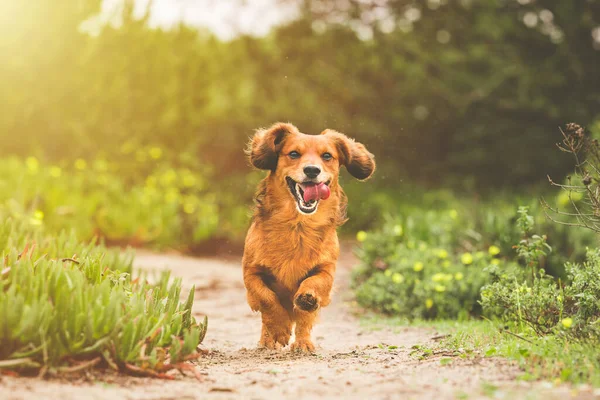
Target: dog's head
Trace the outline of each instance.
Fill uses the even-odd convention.
[[[361,181],[370,177],[375,169],[374,156],[361,144],[336,131],[326,130],[319,135],[309,135],[300,133],[296,127],[290,124],[278,123],[267,129],[258,130],[250,142],[248,153],[251,162],[255,167],[271,171],[271,176],[287,190],[295,203],[297,210],[303,214],[312,214],[316,212],[320,201],[328,198],[331,193],[337,194],[339,170],[341,166],[345,166],[350,174]]]

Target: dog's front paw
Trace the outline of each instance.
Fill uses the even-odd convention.
[[[297,307],[305,311],[311,312],[316,310],[319,306],[319,302],[317,297],[312,294],[313,293],[302,293],[297,295],[294,302]]]
[[[271,337],[262,337],[259,343],[259,348],[264,349],[274,350],[278,350],[285,346]]]
[[[302,339],[298,340],[298,338],[291,346],[291,351],[295,352],[308,353],[314,353],[315,351],[315,347],[313,343],[308,339]]]
[[[266,332],[264,332],[259,343],[259,347],[275,350],[280,349],[288,344],[291,336],[291,329],[270,329]]]

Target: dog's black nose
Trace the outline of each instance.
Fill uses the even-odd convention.
[[[312,179],[316,178],[321,172],[321,170],[319,167],[311,165],[304,167],[304,169],[303,170],[306,176]]]

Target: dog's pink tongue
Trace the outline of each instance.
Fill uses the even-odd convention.
[[[321,199],[326,200],[330,195],[330,190],[328,186],[322,182],[318,184],[309,184],[303,185],[304,195],[304,202],[308,203],[308,201]]]

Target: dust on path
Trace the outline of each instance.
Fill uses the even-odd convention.
[[[188,377],[171,382],[145,378],[106,378],[101,382],[66,382],[28,378],[0,378],[0,399],[142,399],[146,400],[171,399],[334,399],[433,399],[476,398],[535,399],[594,398],[590,392],[575,393],[566,386],[555,388],[544,382],[531,383],[517,382],[518,368],[504,360],[495,358],[455,359],[450,364],[440,365],[441,355],[419,361],[410,355],[413,345],[434,345],[432,338],[436,333],[433,329],[409,327],[399,329],[385,328],[375,331],[362,327],[351,311],[349,284],[350,270],[355,261],[348,248],[343,248],[345,256],[339,261],[336,279],[337,292],[331,305],[322,311],[321,322],[312,330],[318,353],[314,355],[295,355],[285,349],[281,351],[256,350],[260,329],[260,315],[251,312],[245,301],[245,291],[242,283],[240,259],[199,259],[175,255],[160,255],[139,251],[135,263],[137,267],[147,269],[171,269],[174,276],[183,277],[184,292],[196,285],[194,312],[197,317],[209,315],[209,328],[203,346],[211,352],[197,362],[204,382]],[[398,347],[392,350],[379,344]]]

